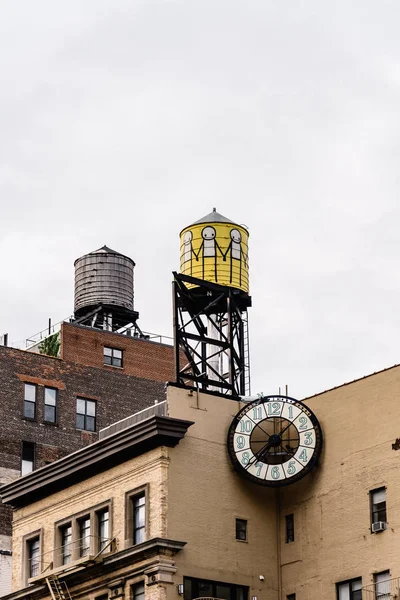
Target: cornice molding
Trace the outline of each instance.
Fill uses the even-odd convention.
[[[155,415],[81,449],[12,482],[0,488],[2,502],[10,505],[14,508],[19,508],[91,477],[112,467],[160,446],[175,447],[185,435],[187,430],[194,422],[191,421]]]

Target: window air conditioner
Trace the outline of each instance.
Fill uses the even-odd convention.
[[[386,523],[381,521],[373,523],[372,524],[372,532],[374,533],[382,531],[386,529]]]

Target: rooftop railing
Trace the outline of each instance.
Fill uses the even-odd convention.
[[[50,336],[58,333],[61,329],[62,323],[66,322],[69,323],[73,322],[73,317],[72,315],[53,325],[50,318],[48,327],[22,340],[8,344],[12,347],[24,350],[32,350],[38,347],[41,342]],[[173,346],[173,337],[150,332],[143,332],[143,339],[156,343]],[[128,337],[133,337],[136,339],[140,339],[136,333],[135,335],[135,327],[132,325],[113,332],[120,335],[124,335]],[[103,331],[100,328],[99,331]]]

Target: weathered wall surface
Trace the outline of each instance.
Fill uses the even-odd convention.
[[[91,367],[96,367],[115,372],[115,367],[104,366],[103,348],[106,346],[123,350],[123,366],[121,370],[127,375],[164,383],[174,379],[174,348],[170,346],[150,341],[123,335],[117,335],[111,332],[92,329],[63,322],[61,332],[61,358],[68,361]]]
[[[5,595],[11,592],[11,567],[12,569],[11,560],[11,552],[4,550],[0,550],[0,597]]]
[[[390,569],[391,576],[400,577],[400,479],[399,475],[400,453],[393,450],[392,445],[400,435],[399,407],[400,387],[400,368],[396,367],[308,399],[306,402],[319,418],[324,434],[324,448],[319,467],[299,483],[281,490],[281,558],[284,599],[288,593],[296,593],[296,600],[336,600],[335,583],[362,576],[363,586],[373,583],[373,573]],[[370,527],[370,489],[387,486],[387,507],[388,529],[382,533],[372,534]],[[295,543],[285,544],[284,515],[291,513],[295,515]]]
[[[191,393],[186,390],[170,387],[167,394],[169,415],[194,421],[181,443],[170,451],[171,457],[168,486],[168,537],[187,541],[185,548],[176,558],[178,568],[174,583],[182,583],[185,576],[226,582],[250,587],[249,597],[254,595],[265,600],[277,600],[278,586],[276,499],[275,491],[244,481],[234,470],[228,457],[226,440],[229,426],[240,406],[238,402],[225,398],[199,393]],[[235,539],[235,518],[247,519],[248,523],[248,542],[242,542]],[[169,597],[176,600],[174,588],[168,588]],[[259,578],[260,574],[264,577],[263,582]]]
[[[21,441],[35,442],[36,446],[36,469],[96,440],[98,434],[76,430],[76,400],[78,396],[95,400],[97,409],[97,430],[134,413],[154,403],[165,399],[164,386],[161,382],[126,374],[124,370],[111,367],[91,367],[76,363],[0,346],[0,380],[4,383],[0,391],[0,467],[20,471],[21,461]],[[57,388],[57,398],[58,420],[57,425],[44,423],[44,386]],[[37,412],[36,419],[32,421],[23,418],[24,383],[32,383],[37,385]]]
[[[12,587],[14,591],[25,586],[22,574],[23,546],[23,537],[37,530],[39,523],[42,530],[43,567],[52,561],[55,547],[55,522],[84,513],[102,502],[111,501],[111,524],[112,536],[116,538],[118,550],[123,550],[127,544],[125,537],[126,510],[125,505],[126,493],[148,484],[149,508],[146,537],[149,539],[155,537],[166,537],[166,506],[168,459],[168,448],[160,447],[127,462],[123,463],[89,479],[18,510],[14,513],[13,530],[13,568]]]

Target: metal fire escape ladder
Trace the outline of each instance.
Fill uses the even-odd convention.
[[[52,600],[72,600],[68,587],[65,581],[60,581],[57,576],[52,576],[45,579],[50,592]]]
[[[243,333],[244,355],[244,376],[245,394],[250,396],[251,392],[250,381],[250,363],[249,342],[248,319],[247,310],[244,316],[243,314]]]

